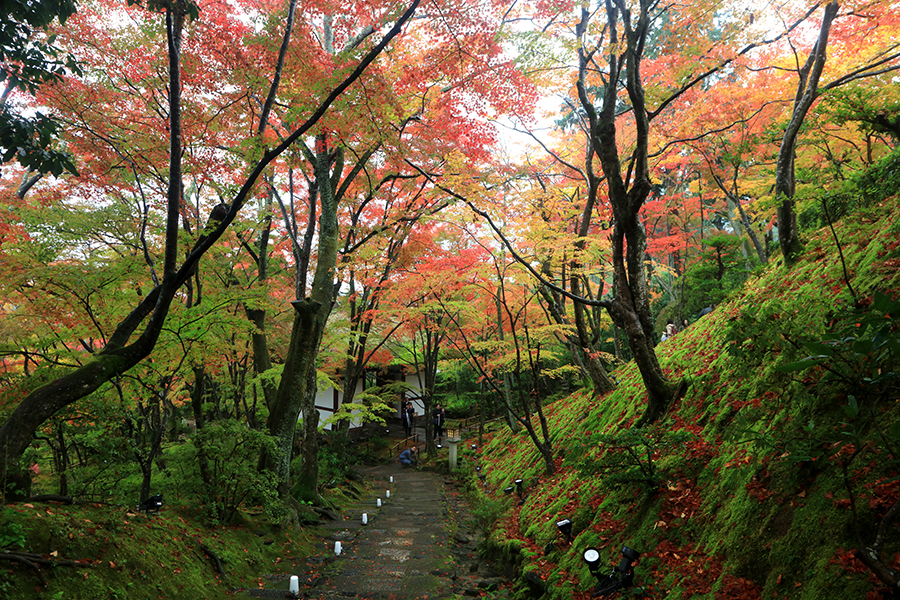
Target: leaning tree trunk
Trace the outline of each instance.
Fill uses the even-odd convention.
[[[609,306],[610,317],[624,330],[633,357],[640,370],[648,395],[648,406],[640,423],[653,422],[664,413],[674,393],[658,362],[653,345],[653,323],[650,311],[645,265],[646,236],[640,218],[640,211],[651,190],[648,162],[650,119],[646,109],[640,66],[650,22],[648,2],[642,0],[636,8],[640,12],[633,16],[631,4],[615,1],[605,3],[610,52],[608,56],[610,77],[603,90],[602,103],[599,112],[589,97],[586,79],[591,60],[583,47],[579,48],[579,79],[576,84],[579,100],[588,118],[591,146],[599,158],[606,180],[608,196],[615,219],[612,260],[616,298]],[[620,85],[625,87],[631,104],[635,130],[635,146],[629,162],[626,176],[618,153],[616,121]],[[590,17],[588,7],[582,7],[582,19],[577,28],[578,36],[584,36]]]

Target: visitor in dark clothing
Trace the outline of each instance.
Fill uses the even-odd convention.
[[[401,453],[398,459],[401,465],[406,467],[411,466],[417,463],[417,450],[418,450],[416,446],[411,446],[413,447],[408,448]]]

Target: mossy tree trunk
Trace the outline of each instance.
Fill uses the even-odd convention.
[[[297,500],[316,502],[319,498],[317,490],[318,476],[318,411],[315,406],[316,388],[316,362],[326,323],[333,306],[336,287],[335,280],[339,241],[335,188],[332,182],[332,165],[336,176],[340,175],[343,165],[339,151],[329,152],[325,135],[320,134],[316,139],[316,150],[313,158],[316,187],[320,208],[317,262],[313,280],[308,297],[292,302],[295,311],[290,343],[279,388],[268,421],[268,430],[276,439],[276,450],[267,462],[277,476],[280,498],[287,500],[293,486],[296,490]],[[291,483],[291,453],[298,417],[302,417],[301,466],[296,476],[296,486]]]

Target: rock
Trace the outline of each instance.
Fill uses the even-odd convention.
[[[471,543],[472,539],[467,536],[461,533],[457,533],[454,537],[454,539],[457,543],[462,544],[466,544]]]
[[[428,572],[432,575],[439,577],[444,577],[453,578],[454,574],[451,571],[443,569],[438,569]]]
[[[502,584],[502,580],[494,578],[495,579],[486,579],[479,582],[477,587],[482,590],[488,591],[490,592],[498,590]]]

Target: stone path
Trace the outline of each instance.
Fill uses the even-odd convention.
[[[410,469],[401,469],[397,464],[371,468],[362,472],[368,483],[368,492],[357,502],[344,510],[339,521],[329,522],[321,526],[322,539],[317,554],[308,558],[305,564],[295,565],[295,572],[300,582],[300,598],[429,599],[475,597],[498,588],[503,582],[488,566],[480,564],[475,547],[475,536],[465,504],[454,487],[437,474]],[[279,590],[254,590],[247,593],[255,597],[286,597],[287,581],[278,584]],[[334,555],[335,542],[341,542],[341,555]],[[367,525],[362,524],[362,513],[367,515]]]

